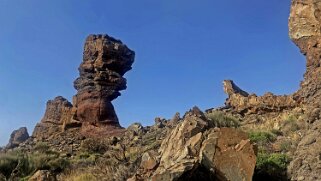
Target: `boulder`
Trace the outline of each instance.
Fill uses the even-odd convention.
[[[17,130],[16,130],[11,133],[9,142],[6,147],[7,149],[11,149],[16,147],[20,144],[26,141],[29,137],[29,135],[26,127],[22,127]]]
[[[152,170],[159,164],[158,155],[155,151],[149,151],[143,154],[140,166],[142,168],[145,170]]]
[[[30,181],[55,181],[57,180],[55,176],[49,171],[47,170],[38,170],[32,177],[27,180]]]
[[[208,124],[203,118],[201,111],[197,108],[193,108],[190,112],[186,113],[184,117],[184,121],[175,128],[163,141],[159,150],[160,155],[161,157],[159,166],[155,172],[153,176],[153,180],[173,180],[177,179],[181,176],[186,172],[193,169],[196,164],[197,164],[198,160],[199,151],[203,140],[203,132],[207,129]]]
[[[140,167],[143,172],[137,172],[133,178],[145,179],[149,178],[154,181],[167,180],[229,180],[233,181],[244,180],[251,180],[253,175],[256,162],[256,154],[253,146],[248,139],[247,134],[239,130],[231,128],[212,128],[208,125],[208,121],[203,113],[196,107],[185,114],[183,119],[163,140],[157,154],[149,152],[144,153]]]
[[[211,129],[206,139],[202,144],[200,156],[201,156],[200,161],[204,167],[209,170],[213,170],[218,180],[227,180],[236,181],[238,180],[251,181],[253,176],[256,162],[256,155],[255,150],[253,146],[248,138],[247,133],[231,128],[222,128],[218,129]]]

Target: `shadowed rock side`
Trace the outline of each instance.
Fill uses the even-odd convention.
[[[74,86],[78,92],[77,93],[73,100],[77,111],[76,115],[78,120],[81,122],[100,125],[108,125],[120,127],[117,116],[111,101],[120,96],[120,91],[126,89],[126,79],[123,77],[126,72],[130,70],[134,60],[135,53],[129,49],[120,41],[106,35],[90,35],[86,41],[84,49],[83,61],[79,68],[80,77],[75,80]]]
[[[20,145],[19,144],[24,142],[25,141],[29,138],[29,135],[26,127],[23,127],[16,130],[11,133],[9,142],[6,147],[7,149],[11,149],[16,147]]]

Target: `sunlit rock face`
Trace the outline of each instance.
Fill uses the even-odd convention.
[[[134,61],[135,53],[120,41],[106,35],[91,35],[87,37],[84,48],[83,61],[80,65],[79,70],[80,77],[75,80],[74,85],[75,89],[78,91],[76,96],[74,97],[73,104],[77,110],[75,119],[80,120],[78,121],[98,125],[107,125],[119,127],[119,122],[113,106],[111,102],[119,96],[120,96],[120,91],[126,89],[126,79],[123,77],[125,73],[131,69]]]
[[[271,112],[280,112],[284,110],[289,110],[295,108],[298,104],[294,99],[292,95],[288,95],[278,96],[271,93],[267,93],[262,96],[258,96],[254,94],[250,94],[240,88],[231,80],[224,80],[223,84],[224,86],[224,90],[228,97],[225,103],[227,108],[231,108],[242,115],[255,114],[259,114]]]
[[[296,95],[298,101],[311,105],[320,107],[321,102],[317,100],[321,99],[321,70],[320,66],[321,60],[321,1],[317,0],[293,0],[292,3],[290,16],[289,21],[289,33],[290,37],[295,44],[300,48],[301,52],[305,55],[307,60],[306,67],[306,72],[304,76],[304,80],[301,84],[301,88]]]

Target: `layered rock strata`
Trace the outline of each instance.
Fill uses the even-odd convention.
[[[291,11],[289,21],[289,35],[293,42],[299,47],[301,51],[306,57],[306,72],[304,75],[304,80],[301,84],[301,88],[296,94],[297,99],[305,104],[313,105],[320,107],[321,103],[320,101],[318,101],[321,97],[321,56],[321,1],[317,0],[292,0]]]
[[[74,98],[74,105],[77,109],[76,116],[79,121],[94,124],[115,126],[120,127],[118,119],[113,106],[111,102],[119,96],[120,96],[120,91],[126,89],[126,80],[123,76],[127,71],[131,70],[134,59],[135,53],[120,41],[106,35],[90,35],[86,40],[84,49],[83,60],[79,68],[80,77],[75,80],[74,85],[75,89],[78,91],[76,96]]]
[[[40,123],[38,123],[34,129],[32,136],[41,139],[45,139],[50,137],[50,136],[60,132],[63,130],[63,126],[70,122],[73,116],[73,107],[71,103],[66,99],[60,96],[52,100],[48,100],[45,113]]]
[[[258,96],[254,94],[250,94],[240,88],[231,80],[226,80],[223,82],[224,86],[224,90],[228,97],[225,103],[226,107],[231,109],[242,115],[254,114],[258,114],[270,112],[280,112],[286,109],[288,110],[295,108],[298,104],[296,100],[291,96],[277,96],[271,93],[267,93],[262,96]]]
[[[119,120],[118,119],[113,106],[111,102],[119,96],[120,96],[120,91],[126,89],[126,79],[123,77],[125,73],[131,69],[134,61],[135,53],[131,50],[119,40],[117,40],[107,35],[91,35],[87,37],[84,47],[83,60],[79,67],[79,76],[74,82],[74,86],[78,93],[73,98],[73,105],[66,99],[60,96],[48,102],[45,114],[40,123],[37,124],[33,133],[33,137],[37,138],[46,139],[53,135],[69,128],[82,127],[82,132],[87,135],[107,134],[105,132],[115,132],[113,128],[120,128]]]

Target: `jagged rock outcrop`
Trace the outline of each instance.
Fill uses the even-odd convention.
[[[141,166],[142,170],[135,175],[131,180],[137,180],[150,178],[152,180],[240,180],[251,181],[253,176],[256,160],[255,149],[248,139],[247,134],[239,130],[232,128],[211,128],[206,117],[199,109],[195,107],[184,115],[184,119],[164,138],[157,154],[148,152],[143,157],[143,161]]]
[[[74,105],[77,109],[76,114],[76,119],[82,122],[99,125],[106,125],[120,127],[118,119],[113,106],[111,102],[119,96],[120,96],[120,91],[126,89],[126,79],[123,77],[126,72],[130,70],[134,60],[135,53],[120,41],[106,35],[90,35],[86,40],[84,49],[83,60],[79,68],[80,77],[75,80],[74,85],[75,89],[78,91],[73,100]]]
[[[9,142],[6,147],[7,149],[11,149],[16,147],[18,146],[29,138],[29,135],[26,127],[22,127],[17,130],[16,130],[11,133]]]
[[[58,96],[53,100],[49,100],[47,103],[45,114],[40,123],[37,124],[33,132],[32,136],[40,139],[44,138],[44,139],[49,137],[54,134],[56,134],[62,131],[64,126],[69,123],[71,122],[73,115],[73,107],[71,103],[66,99],[60,96]]]
[[[321,76],[320,78],[321,70],[320,64],[321,54],[321,2],[318,0],[292,0],[291,11],[289,21],[289,33],[290,37],[295,44],[299,47],[301,51],[306,57],[306,72],[304,76],[304,80],[301,84],[301,88],[296,95],[297,99],[305,104],[307,104],[320,107],[321,103],[318,101],[321,97]]]
[[[296,94],[295,92],[296,99],[303,103],[305,107],[307,120],[309,124],[307,129],[302,131],[302,137],[295,152],[294,153],[293,158],[288,169],[288,173],[292,181],[293,180],[321,180],[321,134],[321,117],[320,113],[321,101],[321,55],[321,0],[292,0],[290,17],[289,20],[289,35],[293,42],[299,47],[301,51],[306,57],[306,72],[304,75],[304,79],[301,83],[301,88]]]
[[[296,100],[294,100],[293,96],[277,96],[271,93],[267,93],[262,96],[258,96],[254,94],[250,94],[245,91],[241,89],[231,80],[226,80],[223,82],[224,86],[224,90],[228,97],[225,103],[227,108],[230,108],[238,113],[242,115],[251,114],[258,114],[272,112],[280,112],[286,109],[288,110],[294,108],[299,105]]]

